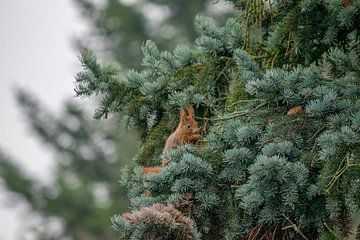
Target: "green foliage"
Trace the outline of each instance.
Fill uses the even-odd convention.
[[[284,66],[295,66],[299,63],[306,65],[316,62],[332,47],[337,47],[342,49],[346,49],[353,39],[359,39],[359,9],[360,5],[359,1],[324,0],[318,1],[274,1],[252,0],[248,1],[240,0],[231,0],[231,2],[242,11],[240,17],[243,21],[245,31],[244,48],[262,64],[267,67]]]
[[[144,39],[151,39],[157,43],[162,49],[173,49],[178,44],[184,44],[189,45],[196,37],[196,30],[192,23],[196,15],[200,12],[217,20],[222,21],[228,13],[226,9],[219,12],[210,10],[215,3],[210,0],[199,0],[195,1],[189,0],[155,0],[147,1],[143,0],[131,1],[105,0],[100,3],[89,0],[73,0],[78,6],[84,16],[88,18],[89,22],[93,28],[92,35],[84,40],[80,40],[79,45],[90,47],[95,46],[120,63],[125,68],[132,68],[139,69],[141,65],[141,53],[140,48]],[[104,44],[98,42],[100,36]],[[95,34],[97,38],[93,40]]]
[[[245,8],[238,19],[230,18],[223,27],[217,27],[205,18],[197,17],[194,24],[200,35],[195,41],[195,47],[180,51],[161,52],[153,42],[146,42],[143,48],[143,71],[130,71],[121,81],[121,96],[116,95],[110,84],[101,94],[107,99],[117,99],[117,109],[111,108],[112,101],[98,106],[114,114],[121,112],[141,132],[143,148],[152,150],[138,155],[136,163],[124,170],[122,181],[128,188],[131,206],[135,210],[160,204],[172,204],[186,217],[193,219],[202,239],[316,239],[343,238],[349,235],[351,215],[360,209],[359,183],[360,179],[360,125],[359,48],[358,33],[360,7],[357,2],[345,1],[340,4],[334,1],[276,1],[272,3],[260,1],[236,1],[234,5]],[[173,127],[177,113],[176,108],[194,106],[197,119],[204,131],[204,139],[194,145],[183,145],[169,152],[169,165],[156,174],[144,175],[141,167],[154,162],[154,135],[159,145],[170,133],[157,131],[168,123]],[[167,240],[169,231],[152,222],[143,223],[146,230],[139,233],[137,224],[128,219],[126,215],[113,217],[113,224],[123,237],[137,236],[137,238],[163,236]],[[334,40],[326,43],[322,36],[331,28],[335,29]],[[82,59],[89,70],[99,63]],[[87,88],[88,93],[95,96],[100,89]],[[81,83],[89,84],[89,79],[81,79]],[[102,77],[97,77],[97,82],[104,82]],[[156,156],[160,159],[160,146]],[[250,28],[252,20],[256,24]],[[155,233],[150,227],[156,228]]]
[[[141,165],[144,166],[152,166],[157,165],[161,163],[161,159],[160,157],[162,153],[163,149],[164,144],[165,146],[166,138],[163,136],[171,134],[167,127],[168,119],[169,118],[164,117],[159,123],[159,124],[150,131],[147,138],[144,142],[140,147],[138,155],[136,157],[137,161],[136,162]]]
[[[114,233],[107,227],[110,223],[109,218],[114,212],[124,211],[129,202],[124,197],[124,189],[113,183],[120,179],[120,168],[133,156],[136,143],[134,137],[127,132],[117,129],[114,121],[107,120],[105,127],[87,119],[88,118],[77,105],[67,104],[62,117],[55,117],[46,111],[35,101],[24,92],[20,92],[18,98],[34,132],[55,153],[54,182],[48,186],[42,186],[34,179],[30,177],[5,154],[0,153],[0,175],[7,189],[17,194],[30,205],[46,224],[41,224],[45,231],[35,233],[39,239],[114,239]],[[212,1],[185,1],[181,0],[165,1],[138,1],[132,3],[114,0],[97,1],[87,0],[74,0],[93,27],[90,36],[77,42],[78,46],[95,46],[104,51],[102,53],[120,62],[123,68],[140,68],[141,43],[146,39],[154,39],[161,48],[170,49],[179,43],[188,44],[194,40],[196,32],[192,23],[196,14],[201,11],[217,19],[221,19],[224,12],[212,13],[208,6],[212,6]],[[128,87],[119,76],[123,70],[116,64],[101,65],[96,63],[96,57],[92,52],[86,50],[81,53],[85,71],[77,74],[78,84],[75,90],[78,95],[87,96],[94,92],[102,94],[101,105],[106,106],[98,109],[95,114],[97,118],[107,116],[108,112],[127,112],[134,116],[146,116],[146,121],[130,118],[124,119],[145,130],[138,132],[145,139],[136,158],[141,165],[154,165],[160,162],[160,155],[167,135],[176,127],[178,120],[176,105],[188,105],[189,101],[200,102],[202,97],[194,88],[182,89],[182,84],[178,79],[177,89],[168,96],[173,103],[165,107],[172,114],[155,118],[159,114],[149,114],[149,108],[139,108],[139,105],[153,103],[152,110],[165,93],[160,94],[154,98],[142,99],[144,95],[159,88],[157,84],[145,84],[138,88],[138,72],[134,71],[128,74]],[[185,66],[194,57],[191,48],[179,45],[172,54],[165,52],[160,53],[160,58],[164,59],[163,68],[179,68],[170,81],[175,81],[181,74],[185,78],[190,78],[189,85],[197,81],[192,78],[194,69]],[[153,26],[154,22],[147,19],[148,13],[155,11],[163,11],[166,16],[157,26]],[[46,228],[51,225],[54,217],[62,227],[59,237],[47,232]],[[209,63],[196,70],[202,73],[197,76],[205,81],[213,65],[208,58]],[[148,51],[149,58],[144,60],[144,65],[153,65],[157,59],[151,58],[155,46],[149,43],[143,50]],[[96,198],[96,191],[105,192],[112,197],[104,202]],[[126,95],[129,91],[137,97],[118,98]],[[197,88],[203,88],[203,92],[207,91],[199,81]],[[179,100],[179,96],[188,96],[186,100]],[[99,35],[104,40],[104,44],[99,43]],[[125,107],[121,104],[128,101],[129,105]],[[29,224],[36,225],[32,218]]]
[[[125,189],[110,183],[120,178],[120,169],[134,156],[137,144],[136,139],[123,129],[118,129],[116,122],[108,120],[105,127],[91,119],[76,105],[68,102],[61,116],[56,117],[41,106],[34,98],[21,89],[17,94],[18,101],[33,131],[46,146],[50,147],[55,154],[56,163],[53,172],[53,182],[44,186],[32,177],[27,176],[26,172],[14,163],[11,157],[0,154],[0,175],[6,188],[21,200],[25,200],[31,208],[32,212],[42,219],[42,226],[37,228],[38,221],[31,217],[27,223],[31,226],[34,236],[39,239],[61,239],[65,238],[78,239],[112,239],[116,237],[110,227],[110,217],[114,211],[125,210],[129,202],[125,197]],[[58,233],[51,232],[51,225],[55,219],[61,225]],[[24,236],[30,232],[24,231]]]
[[[20,169],[17,168],[3,152],[1,152],[0,159],[0,174],[4,179],[8,179],[6,183],[13,191],[22,193],[24,198],[29,201],[37,202],[36,199],[37,192],[34,192],[34,185],[32,181],[22,174],[21,173]]]

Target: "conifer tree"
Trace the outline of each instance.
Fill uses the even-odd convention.
[[[135,138],[122,128],[116,128],[117,124],[110,120],[105,125],[101,125],[92,119],[76,104],[69,102],[64,106],[64,110],[59,117],[45,109],[34,97],[20,89],[17,93],[17,99],[32,131],[54,155],[55,163],[52,169],[53,177],[50,183],[43,184],[33,177],[29,176],[23,169],[14,162],[13,157],[0,150],[0,177],[6,188],[12,194],[8,195],[10,199],[16,199],[13,204],[26,203],[31,210],[22,223],[22,233],[18,236],[22,238],[30,234],[36,238],[45,240],[56,239],[113,239],[117,237],[109,227],[111,223],[109,217],[116,211],[125,211],[128,203],[125,189],[111,182],[120,178],[120,170],[134,155],[137,145]],[[54,232],[53,228],[54,224],[61,227]],[[37,159],[27,159],[35,164]]]
[[[193,47],[177,46],[172,52],[160,50],[154,42],[148,41],[143,44],[143,69],[139,71],[132,70],[122,77],[113,63],[101,65],[92,50],[84,49],[79,56],[85,70],[76,75],[76,93],[80,96],[99,95],[103,98],[94,116],[100,118],[109,114],[121,114],[125,122],[138,131],[141,137],[141,147],[132,164],[123,170],[122,183],[127,187],[131,205],[130,212],[112,217],[114,229],[118,231],[122,239],[342,239],[355,233],[357,226],[351,223],[351,216],[360,209],[360,78],[359,55],[360,2],[327,0],[288,1],[234,0],[232,4],[239,9],[239,15],[226,21],[224,26],[218,27],[204,17],[196,16],[195,25],[199,35]],[[172,150],[165,156],[170,163],[157,174],[143,174],[143,168],[160,164],[165,140],[178,124],[178,109],[194,106],[196,118],[203,131],[203,140],[193,144],[183,144]]]
[[[141,52],[140,48],[143,41],[147,39],[153,39],[162,49],[170,49],[179,44],[190,44],[196,37],[196,32],[192,23],[195,16],[200,12],[221,21],[225,18],[227,11],[212,12],[210,7],[215,6],[214,1],[208,0],[139,0],[133,1],[111,0],[98,1],[88,0],[72,0],[79,8],[80,12],[84,15],[90,24],[92,30],[91,35],[78,41],[79,46],[95,46],[108,56],[118,61],[124,69],[133,68],[138,69],[141,65]],[[98,43],[100,38],[103,44]],[[94,36],[97,36],[93,41]],[[104,46],[99,48],[99,45]],[[150,14],[153,18],[149,17]]]
[[[26,117],[29,126],[38,139],[45,143],[47,150],[53,153],[55,162],[52,183],[44,186],[33,178],[28,176],[27,172],[16,164],[11,153],[6,153],[6,149],[0,149],[0,176],[8,193],[7,197],[20,200],[13,205],[26,202],[30,208],[31,216],[37,216],[44,224],[39,224],[33,219],[23,220],[27,227],[20,237],[33,233],[36,239],[115,239],[115,233],[109,228],[111,215],[115,212],[123,212],[128,203],[123,187],[119,188],[116,183],[120,177],[120,170],[126,163],[136,148],[135,137],[130,135],[125,129],[115,128],[115,121],[109,120],[102,126],[88,119],[86,114],[79,106],[69,102],[64,106],[64,110],[59,118],[44,108],[30,95],[23,91],[19,91],[17,96],[20,107]],[[154,38],[163,48],[169,48],[179,42],[189,42],[195,38],[194,27],[190,25],[196,12],[206,12],[206,7],[212,1],[188,1],[185,5],[183,0],[165,1],[139,1],[131,5],[115,0],[106,0],[101,3],[87,0],[74,0],[92,25],[92,33],[106,42],[106,50],[115,49],[110,56],[121,62],[122,67],[139,67],[139,59],[141,41],[148,38]],[[152,23],[145,21],[144,12],[138,11],[140,7],[149,4],[161,8],[179,9],[171,12],[161,25],[161,29],[148,27]],[[61,231],[54,232],[50,229],[54,222],[61,223]],[[174,36],[164,35],[164,29],[178,29],[172,32]],[[104,194],[109,193],[109,198],[98,199],[98,192]],[[89,39],[80,39],[79,44],[87,45]],[[115,146],[115,153],[109,154],[110,149]],[[124,149],[130,150],[124,154]],[[28,159],[32,162],[36,159]]]

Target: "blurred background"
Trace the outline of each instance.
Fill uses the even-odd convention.
[[[0,240],[13,239],[116,239],[116,234],[110,229],[110,219],[113,214],[126,211],[128,203],[125,189],[118,184],[121,168],[130,162],[138,147],[136,134],[121,126],[118,115],[99,121],[92,118],[96,103],[85,99],[77,99],[73,97],[73,75],[82,69],[77,58],[80,49],[87,47],[94,49],[102,62],[117,60],[125,73],[130,68],[140,69],[141,63],[141,44],[148,39],[152,39],[163,49],[170,49],[179,44],[190,45],[196,36],[193,25],[193,20],[197,14],[205,15],[221,25],[228,15],[234,15],[233,8],[223,1],[160,0],[38,0],[31,1],[16,0],[0,2],[0,197]]]

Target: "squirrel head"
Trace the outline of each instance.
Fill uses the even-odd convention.
[[[178,130],[181,130],[184,134],[189,135],[194,135],[198,134],[199,130],[198,125],[195,119],[194,120],[195,115],[194,114],[194,110],[192,106],[189,107],[185,109],[181,108],[180,111],[180,122],[178,128]]]

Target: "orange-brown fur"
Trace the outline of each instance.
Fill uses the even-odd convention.
[[[163,156],[165,156],[168,151],[182,144],[187,143],[191,143],[195,142],[199,140],[201,136],[198,134],[199,130],[198,125],[195,119],[194,110],[192,105],[185,110],[181,108],[180,111],[180,122],[177,128],[168,138],[165,144],[163,151]],[[163,167],[167,166],[168,162],[167,160],[163,160],[161,166],[155,167],[145,167],[143,170],[144,173],[158,173]]]

